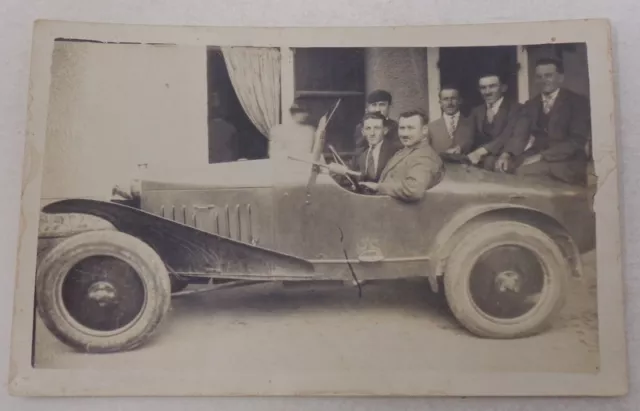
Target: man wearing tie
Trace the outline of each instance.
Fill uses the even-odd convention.
[[[359,181],[366,182],[378,182],[381,173],[388,161],[398,149],[388,141],[385,137],[389,130],[385,117],[379,113],[374,112],[365,114],[362,123],[361,131],[363,137],[367,143],[367,148],[354,158],[351,163],[351,171],[360,173]],[[345,175],[349,169],[345,166],[332,162],[329,166],[330,171],[336,174]]]
[[[385,125],[388,130],[384,138],[397,149],[401,149],[402,145],[399,140],[397,130],[398,126],[397,122],[390,118],[389,115],[392,103],[392,96],[387,90],[373,90],[367,97],[365,114],[374,113],[378,113],[382,115],[385,120]],[[356,144],[356,154],[358,155],[368,148],[368,143],[363,133],[363,128],[364,124],[361,122],[356,127],[354,137]]]
[[[439,101],[442,112],[442,117],[432,122],[428,125],[428,138],[431,145],[438,154],[446,153],[451,154],[468,154],[471,149],[473,144],[474,132],[473,123],[467,118],[460,113],[461,100],[459,90],[454,86],[446,85],[441,88],[439,95]]]
[[[485,169],[502,172],[514,172],[514,157],[518,156],[523,153],[529,140],[529,121],[524,112],[522,105],[503,96],[507,89],[499,74],[490,72],[479,77],[479,88],[485,103],[473,109],[469,119],[474,123],[475,133],[474,140],[477,148],[468,155],[469,160],[474,164],[481,164]]]
[[[590,108],[589,99],[560,86],[564,79],[564,70],[561,60],[546,58],[536,62],[535,79],[541,93],[529,100],[524,106],[531,123],[531,133],[533,140],[531,148],[522,155],[516,173],[522,175],[530,175],[545,176],[572,184],[586,183],[587,147],[591,139]]]
[[[421,200],[425,195],[426,191],[439,183],[443,178],[445,170],[441,158],[433,149],[427,141],[427,117],[419,111],[411,111],[400,114],[398,130],[399,137],[403,147],[393,155],[381,172],[379,182],[364,182],[360,184],[373,192],[393,197],[406,202],[413,202]]]

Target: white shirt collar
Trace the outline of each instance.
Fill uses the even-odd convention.
[[[454,121],[458,119],[460,115],[460,111],[459,111],[452,115],[446,114],[448,113],[443,113],[444,116],[449,119]]]
[[[553,92],[547,95],[543,94],[542,93],[542,98],[543,100],[547,100],[553,102],[557,97],[559,93],[560,89],[560,87]]]
[[[496,102],[495,102],[491,108],[494,114],[496,114],[500,108],[501,105],[504,99],[504,96],[503,96]],[[488,107],[489,109],[489,106]]]

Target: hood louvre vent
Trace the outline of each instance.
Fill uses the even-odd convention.
[[[183,205],[161,205],[159,215],[164,218],[208,232],[235,240],[255,245],[259,242],[255,237],[255,232],[253,224],[253,211],[250,204],[239,204],[231,205],[227,204],[223,206],[212,204],[196,204],[191,206]],[[179,211],[175,209],[179,207]]]

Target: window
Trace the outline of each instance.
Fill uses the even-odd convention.
[[[209,47],[207,51],[208,120],[209,138],[209,163],[215,163],[233,161],[243,158],[248,159],[258,159],[267,157],[268,149],[268,141],[250,120],[242,106],[234,90],[224,59],[219,48],[215,47]],[[230,135],[233,130],[235,134]]]
[[[294,54],[295,98],[304,102],[311,110],[310,122],[315,125],[324,114],[330,111],[337,101],[341,99],[340,105],[327,128],[326,142],[333,145],[336,150],[347,157],[351,155],[355,147],[354,130],[364,114],[365,100],[365,56],[364,49],[356,48],[296,48]]]
[[[453,83],[459,87],[463,100],[462,112],[466,114],[475,106],[483,104],[483,99],[478,90],[478,77],[483,71],[488,70],[498,69],[505,78],[508,89],[506,95],[514,100],[518,101],[518,79],[517,50],[515,46],[498,46],[494,47],[450,47],[440,48],[438,65],[440,72],[440,84],[448,84]]]

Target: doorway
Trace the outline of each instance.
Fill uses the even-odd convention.
[[[473,107],[483,104],[483,100],[478,88],[478,78],[483,72],[496,70],[501,74],[508,87],[506,96],[516,101],[518,100],[518,75],[517,46],[488,46],[484,47],[444,47],[439,49],[439,59],[438,63],[441,85],[452,84],[460,88],[460,92],[463,99],[461,112],[467,116]]]

